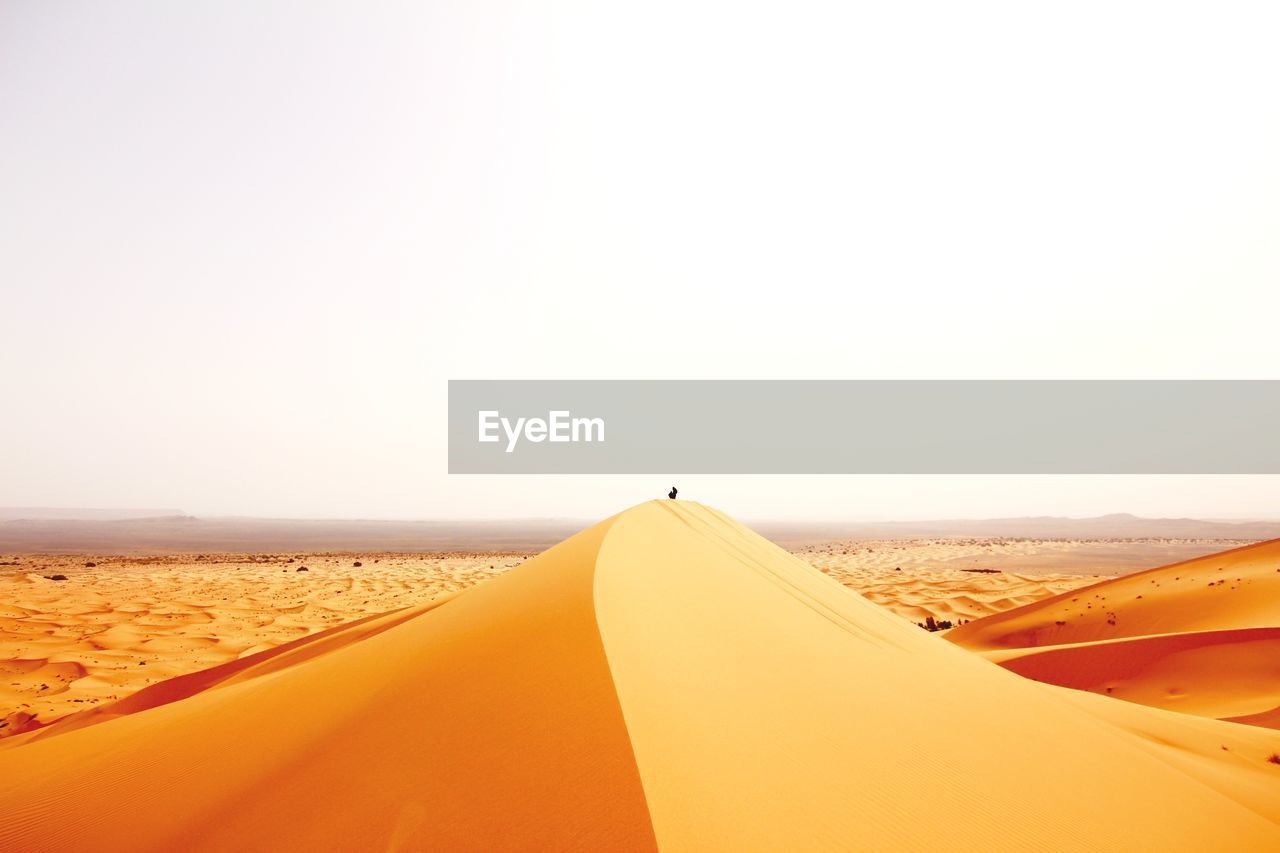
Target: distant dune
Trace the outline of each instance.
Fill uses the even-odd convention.
[[[947,638],[963,647],[983,652],[1010,670],[1034,679],[1188,713],[1280,727],[1280,541],[1268,541],[1110,580],[980,619],[953,630]]]
[[[761,523],[753,526],[774,541],[784,544],[852,538],[992,537],[1042,539],[1191,539],[1260,540],[1280,537],[1280,521],[1213,521],[1184,518],[1144,518],[1128,514],[1113,514],[1087,518],[1049,517],[1027,517],[996,519],[828,523]]]
[[[1280,845],[1280,798],[1275,798],[1280,732],[1156,710],[1035,683],[992,665],[881,609],[714,510],[696,504],[654,501],[608,519],[498,577],[444,600],[363,620],[154,687],[0,745],[0,848],[18,850],[458,849],[723,850],[827,849],[1277,849]]]

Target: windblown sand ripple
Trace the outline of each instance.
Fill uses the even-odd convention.
[[[960,626],[947,638],[968,649],[978,651],[1007,668],[1032,679],[1171,710],[1280,728],[1280,540],[1242,547],[1094,584]]]
[[[26,556],[6,559],[8,573],[0,576],[0,736],[10,735],[78,710],[120,698],[165,679],[235,660],[358,618],[431,601],[509,569],[527,557],[513,554],[361,555],[310,554],[293,556],[227,555],[134,558]]]

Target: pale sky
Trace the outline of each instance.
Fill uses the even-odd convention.
[[[1280,517],[1277,478],[679,478],[451,478],[444,472],[447,378],[1280,378],[1280,249],[1280,8],[1271,3],[654,3],[56,2],[4,0],[0,19],[0,506],[177,507],[200,514],[353,517],[601,516],[679,483],[683,492],[747,517],[870,519],[1100,513]]]

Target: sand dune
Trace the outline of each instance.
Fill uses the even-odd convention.
[[[0,848],[25,850],[106,849],[669,849],[674,850],[951,848],[956,849],[1263,849],[1280,845],[1280,802],[1260,795],[1280,742],[1276,732],[1099,700],[1028,681],[956,648],[872,604],[718,513],[695,504],[652,501],[607,520],[505,574],[435,604],[404,609],[239,659],[12,739],[0,748]]]
[[[1132,540],[1231,540],[1254,541],[1270,539],[1280,535],[1280,522],[1263,520],[1239,521],[1208,520],[1187,518],[1145,518],[1122,513],[1086,518],[1058,517],[1051,516],[882,522],[821,522],[763,523],[758,528],[775,541],[785,544],[843,539],[898,539],[990,537],[1029,540],[1090,540],[1109,539]]]
[[[1261,543],[1103,582],[964,625],[949,633],[948,639],[967,648],[980,651],[1012,671],[1037,680],[1193,714],[1279,727],[1280,719],[1280,541]]]
[[[509,569],[526,558],[510,554],[375,555],[229,556],[122,558],[27,557],[11,574],[0,575],[0,738],[79,710],[121,698],[152,684],[249,655],[367,615],[427,602]],[[60,574],[67,580],[53,582],[44,576]]]
[[[1056,698],[1129,735],[1127,740],[1162,761],[1201,781],[1274,822],[1280,823],[1280,799],[1276,795],[1278,765],[1269,761],[1259,761],[1258,756],[1275,756],[1276,733],[1266,729],[1209,719],[1117,701],[1085,692],[1049,685],[1039,685],[1052,692]],[[1188,843],[1171,848],[1194,850],[1196,845]],[[1270,849],[1265,846],[1243,847],[1239,850]],[[1213,849],[1232,849],[1226,844]],[[1103,844],[1102,849],[1111,849],[1113,845]]]
[[[1064,574],[1106,577],[1122,575],[1190,559],[1251,543],[1229,540],[1183,539],[1086,539],[1076,538],[1042,539],[986,537],[936,537],[913,539],[860,539],[796,545],[795,552],[819,567],[836,567],[861,570],[928,570],[932,571],[995,570],[1036,577]]]
[[[872,601],[918,624],[930,617],[959,624],[960,620],[973,620],[1095,583],[1102,569],[1128,571],[1148,566],[1153,554],[1202,547],[1203,543],[1111,541],[944,538],[940,539],[839,541],[799,547],[795,553],[817,568]]]
[[[250,655],[366,615],[429,602],[520,565],[527,555],[512,553],[451,553],[430,555],[376,552],[360,554],[247,554],[169,555],[144,557],[17,555],[4,558],[0,582],[0,739],[38,727],[70,713],[121,698],[155,683]],[[1059,574],[1028,576],[1005,573],[971,573],[947,567],[961,560],[1054,554],[1067,561],[1079,550],[1067,544],[947,541],[871,542],[853,550],[829,547],[806,552],[803,556],[835,579],[910,620],[976,618],[1093,582],[1094,578]]]
[[[950,639],[972,650],[1038,646],[1191,631],[1209,631],[1280,626],[1280,540],[1251,545],[1102,582],[1088,588],[1064,594],[957,629]]]
[[[1148,705],[1221,719],[1248,717],[1280,708],[1280,627],[1158,635],[1025,650],[987,653],[987,657],[1016,673],[1035,680],[1112,696]]]
[[[1093,577],[1061,574],[1026,576],[1010,572],[972,573],[961,570],[937,570],[918,569],[907,572],[893,572],[875,568],[845,568],[826,566],[822,571],[872,601],[914,622],[920,622],[931,616],[939,620],[972,620],[1047,598],[1059,593],[1089,585],[1097,580]]]

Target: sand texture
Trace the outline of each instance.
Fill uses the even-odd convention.
[[[123,697],[151,684],[240,658],[358,618],[432,600],[507,570],[527,558],[516,554],[371,555],[209,555],[170,557],[6,557],[0,580],[0,739],[79,710]]]
[[[120,698],[154,683],[237,659],[355,619],[401,607],[430,602],[517,566],[530,555],[517,553],[452,553],[429,555],[375,552],[359,554],[104,556],[21,555],[3,558],[0,575],[0,739],[42,726],[65,715]],[[812,550],[802,555],[843,584],[912,621],[974,619],[1096,581],[1093,576],[966,572],[950,567],[961,553],[967,563],[984,548],[993,561],[1001,561],[1009,547],[998,539],[979,543],[923,540],[870,542],[855,549]],[[1022,542],[1016,552],[1071,554],[1077,550],[1054,542],[1032,547]]]
[[[164,682],[0,744],[0,850],[469,849],[709,850],[924,849],[1055,849],[1264,850],[1280,846],[1280,768],[1266,759],[1280,749],[1280,732],[1185,715],[1037,683],[1001,668],[875,605],[716,511],[693,503],[649,502],[613,517],[480,585],[298,639]]]
[[[1029,678],[1186,713],[1280,728],[1280,540],[1243,547],[1098,583],[960,626],[947,638]]]

